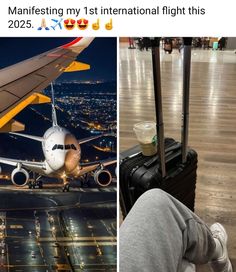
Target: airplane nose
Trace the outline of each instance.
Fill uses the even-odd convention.
[[[79,160],[79,159],[76,153],[72,151],[68,151],[66,155],[65,162],[65,168],[66,172],[71,172],[78,166]]]

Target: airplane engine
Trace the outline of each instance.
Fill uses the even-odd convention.
[[[94,179],[97,184],[103,187],[105,187],[109,185],[110,185],[111,181],[112,181],[112,177],[110,172],[108,170],[104,169],[99,169],[101,170],[97,170],[94,175]]]
[[[27,183],[29,179],[29,174],[26,170],[22,168],[20,169],[17,168],[13,170],[11,176],[12,183],[17,186],[22,187],[20,186],[25,186]]]

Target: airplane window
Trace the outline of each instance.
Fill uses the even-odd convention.
[[[63,150],[63,145],[59,145],[58,144],[57,149],[59,149]]]
[[[57,149],[57,144],[55,144],[52,149],[53,150]]]
[[[65,145],[65,150],[69,150],[71,148],[70,145]]]
[[[72,144],[71,147],[71,149],[76,150],[77,150],[74,144]]]

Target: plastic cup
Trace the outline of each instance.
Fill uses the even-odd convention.
[[[136,135],[138,141],[140,145],[142,153],[145,156],[151,156],[156,154],[157,152],[156,133],[156,123],[151,121],[143,121],[145,122],[141,122],[134,125],[133,129]]]

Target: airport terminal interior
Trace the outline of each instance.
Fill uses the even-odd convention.
[[[232,263],[236,268],[236,237],[235,233],[236,217],[236,128],[235,118],[236,114],[236,38],[226,38],[222,49],[218,43],[219,37],[205,39],[201,38],[195,38],[192,50],[190,102],[190,115],[189,146],[198,152],[197,183],[196,187],[195,212],[209,225],[215,222],[219,222],[225,226],[229,237],[228,249]],[[151,49],[140,46],[140,39],[120,38],[120,61],[119,65],[120,77],[119,85],[120,107],[120,153],[138,144],[133,129],[134,124],[143,121],[155,121],[154,98],[152,72]],[[182,88],[182,74],[183,56],[180,39],[173,39],[173,47],[171,53],[165,51],[164,45],[161,45],[161,70],[164,128],[165,136],[171,137],[179,141],[181,136]],[[198,267],[197,271],[202,272],[210,271],[206,265]]]

